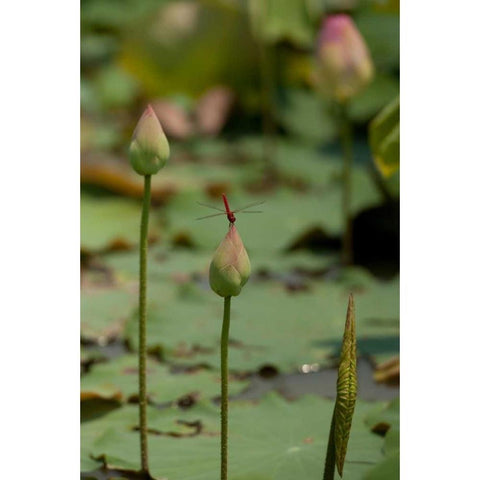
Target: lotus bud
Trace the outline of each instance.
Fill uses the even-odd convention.
[[[141,175],[151,175],[157,173],[165,164],[169,156],[169,144],[158,119],[152,107],[149,104],[138,123],[134,132],[130,146],[129,153],[130,162],[134,170]]]
[[[247,282],[250,275],[251,269],[249,258],[236,227],[231,225],[227,234],[215,252],[212,261],[210,265],[209,276],[210,285],[213,291],[222,297],[238,296],[242,288]]]
[[[345,14],[337,14],[326,17],[318,37],[316,54],[319,67],[319,85],[325,94],[342,103],[359,93],[372,80],[374,72],[374,66],[367,46],[363,38],[350,17]]]

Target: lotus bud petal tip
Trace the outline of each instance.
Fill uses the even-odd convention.
[[[251,272],[250,260],[236,227],[232,225],[225,237],[218,247],[214,254],[210,265],[209,276],[210,285],[213,291],[222,297],[236,296],[240,294],[242,288],[247,282]]]
[[[319,86],[324,93],[340,102],[344,102],[359,93],[373,79],[374,68],[368,48],[362,36],[349,16],[345,14],[335,14],[327,17],[324,21],[318,37],[316,54],[319,67]]]
[[[129,153],[130,162],[134,170],[141,175],[151,175],[156,173],[165,165],[170,153],[169,145],[160,123],[150,103],[145,110],[135,129],[130,146]]]

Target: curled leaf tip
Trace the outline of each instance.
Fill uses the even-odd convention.
[[[346,321],[345,327],[345,331],[346,331],[351,328],[351,322],[354,321],[354,300],[353,293],[350,293],[349,296]]]

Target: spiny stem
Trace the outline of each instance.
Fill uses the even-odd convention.
[[[224,306],[223,321],[221,337],[221,480],[227,480],[228,445],[228,348],[230,317],[230,309],[231,297],[224,297]]]
[[[335,472],[335,461],[336,457],[335,452],[334,433],[335,425],[335,409],[332,416],[326,456],[325,461],[323,480],[334,480]]]
[[[143,472],[148,473],[147,421],[146,409],[147,405],[146,378],[146,301],[147,279],[147,243],[149,212],[151,197],[151,175],[144,175],[144,190],[140,234],[140,278],[139,301],[139,405],[140,427],[141,467]]]
[[[352,234],[352,225],[350,209],[351,209],[351,192],[352,188],[351,179],[351,175],[353,156],[353,149],[351,125],[348,115],[348,107],[345,103],[340,105],[339,125],[343,154],[343,179],[342,202],[342,207],[344,228],[342,242],[342,262],[345,266],[351,264],[353,259]]]

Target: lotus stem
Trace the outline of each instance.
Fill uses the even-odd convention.
[[[221,480],[227,480],[228,460],[228,343],[229,339],[230,311],[231,297],[224,297],[224,308],[222,329],[221,338]]]
[[[353,147],[351,123],[348,114],[348,108],[347,104],[340,104],[340,117],[339,126],[343,155],[343,170],[342,209],[344,229],[343,228],[342,249],[342,264],[347,265],[352,264],[353,256],[352,233],[351,204],[351,199],[352,187],[351,176],[353,157]]]
[[[139,372],[139,406],[140,428],[141,466],[143,472],[148,473],[148,456],[147,433],[147,416],[146,412],[147,402],[146,379],[146,302],[147,280],[147,243],[148,231],[149,211],[151,199],[151,175],[144,175],[144,190],[142,211],[140,233],[140,277],[139,300],[139,350],[138,354]]]
[[[335,426],[335,412],[334,410],[332,417],[330,428],[327,450],[324,469],[323,480],[334,480],[335,472],[335,461],[336,457],[335,450],[334,434]]]

